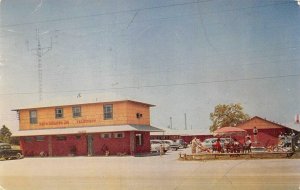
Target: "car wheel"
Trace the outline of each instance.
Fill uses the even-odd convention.
[[[22,158],[22,154],[21,153],[17,153],[16,157],[17,159],[21,159]]]

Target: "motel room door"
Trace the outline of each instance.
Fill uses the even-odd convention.
[[[93,156],[94,152],[93,147],[93,138],[92,134],[88,134],[87,137],[87,144],[88,156]]]

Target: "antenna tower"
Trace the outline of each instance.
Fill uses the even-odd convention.
[[[44,55],[49,51],[52,49],[52,38],[51,41],[51,46],[49,47],[43,47],[41,46],[40,37],[39,29],[36,29],[36,36],[37,44],[37,48],[32,49],[32,50],[37,57],[37,61],[38,75],[38,86],[39,98],[40,102],[42,100],[43,86],[43,74],[42,59],[43,55]]]

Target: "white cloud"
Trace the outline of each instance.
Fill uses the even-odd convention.
[[[295,0],[299,6],[300,6],[300,0]]]

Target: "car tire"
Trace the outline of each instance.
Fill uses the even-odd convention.
[[[21,153],[17,153],[16,157],[17,159],[21,159],[22,158],[22,154]]]

